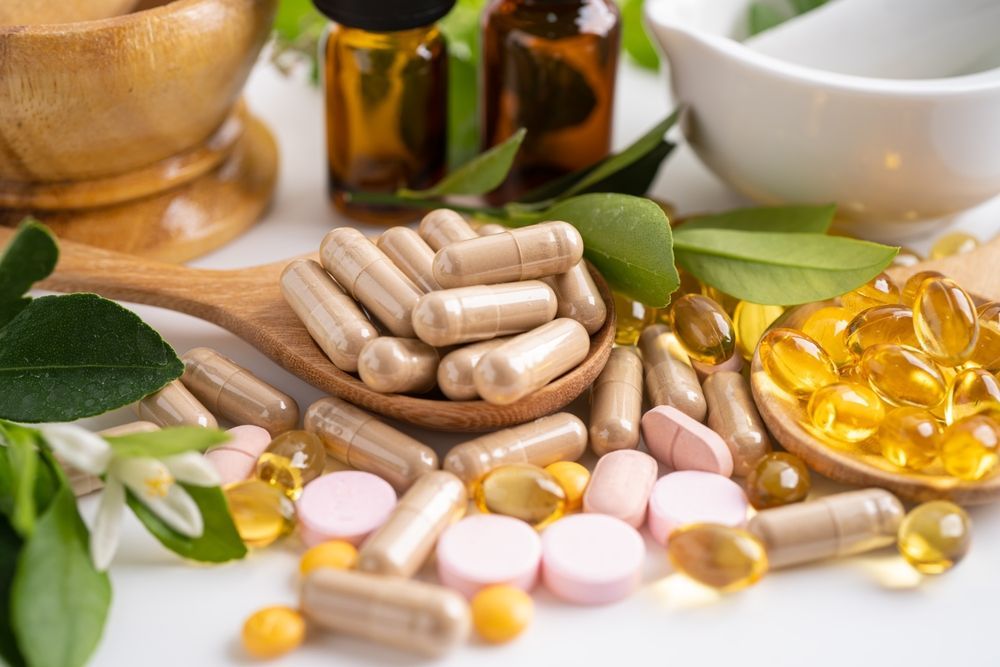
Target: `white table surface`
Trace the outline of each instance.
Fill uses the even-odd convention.
[[[995,643],[1000,607],[1000,507],[974,510],[974,545],[968,558],[950,574],[922,579],[891,550],[773,573],[753,589],[721,597],[669,572],[663,549],[650,541],[644,586],[628,600],[599,609],[565,605],[538,588],[535,622],[519,640],[497,648],[474,641],[437,663],[443,665],[690,665],[715,664],[764,665],[1000,665],[1000,651]],[[296,569],[301,547],[295,537],[251,554],[243,561],[214,567],[188,563],[165,550],[129,514],[112,571],[114,598],[103,640],[93,660],[93,665],[194,666],[251,664],[240,648],[239,631],[246,616],[263,605],[296,604]],[[326,205],[321,96],[302,82],[281,79],[268,64],[255,70],[246,93],[251,107],[276,131],[283,160],[274,208],[263,222],[234,243],[193,263],[201,267],[225,268],[255,265],[314,250],[327,230],[340,223]],[[180,352],[195,346],[212,346],[294,396],[304,409],[322,393],[295,378],[228,332],[197,319],[155,308],[136,306],[135,310]],[[702,168],[687,148],[679,148],[662,171],[653,191],[677,204],[681,212],[726,209],[742,202]],[[658,77],[625,65],[621,73],[616,122],[616,143],[621,146],[661,118],[667,110],[666,83]],[[422,662],[412,656],[316,629],[301,649],[273,663],[284,665],[398,665]],[[986,239],[1000,224],[1000,201],[995,200],[957,223]],[[96,428],[134,420],[127,408],[89,421]],[[425,441],[442,450],[457,438],[418,432]],[[827,480],[815,480],[822,493],[838,488]],[[87,516],[96,508],[94,498],[82,501]]]

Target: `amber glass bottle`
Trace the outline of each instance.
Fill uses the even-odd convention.
[[[387,224],[412,219],[412,210],[348,202],[345,195],[353,191],[392,192],[401,187],[418,189],[431,185],[443,175],[446,158],[447,110],[447,48],[435,22],[449,11],[456,0],[313,0],[318,9],[334,21],[328,29],[322,48],[325,86],[329,187],[332,200],[337,209],[356,219]]]
[[[483,66],[481,88],[482,135],[484,148],[499,144],[522,126],[529,130],[509,179],[489,197],[495,202],[506,201],[559,176],[591,165],[607,155],[610,145],[617,58],[620,39],[619,13],[614,0],[492,0],[485,10],[483,21]]]

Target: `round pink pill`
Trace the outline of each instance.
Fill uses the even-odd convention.
[[[625,598],[639,586],[646,545],[637,530],[617,517],[600,514],[579,514],[561,519],[547,528],[542,535],[542,575],[545,586],[557,597],[570,602],[587,605],[608,604]]]
[[[226,432],[230,439],[206,452],[205,457],[213,466],[219,475],[222,486],[248,479],[254,472],[257,460],[272,441],[270,433],[261,427],[253,425],[244,425],[231,428]]]
[[[536,531],[523,521],[508,516],[483,514],[470,516],[450,526],[440,537],[436,550],[438,575],[441,583],[471,598],[482,588],[497,584],[506,584],[528,591],[536,584],[541,556],[541,540]]]
[[[310,547],[329,540],[344,540],[356,545],[385,522],[396,505],[397,497],[391,485],[376,475],[360,471],[339,471],[320,476],[306,485],[296,505],[300,536],[304,544]]]
[[[678,471],[663,476],[655,484],[649,499],[648,514],[648,524],[651,534],[658,543],[665,544],[673,530],[681,526],[693,523],[712,523],[733,526],[745,525],[748,508],[748,501],[742,488],[730,479],[721,475],[699,471]]]

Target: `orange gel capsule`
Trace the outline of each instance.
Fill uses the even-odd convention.
[[[841,296],[841,303],[845,308],[854,313],[858,313],[869,308],[881,305],[894,305],[900,303],[900,290],[886,273],[880,273],[863,285]]]
[[[799,397],[807,397],[815,391],[837,381],[838,375],[834,362],[818,343],[801,332],[785,328],[777,328],[770,331],[762,338],[759,348],[761,362],[766,373],[779,387]]]
[[[870,385],[883,400],[895,406],[909,405],[919,407],[934,407],[944,399],[946,391],[945,380],[939,368],[929,356],[917,350],[898,345],[880,344],[867,349],[861,360],[862,373]]]
[[[913,313],[908,307],[890,305],[875,307],[864,311],[851,320],[846,331],[848,349],[855,355],[860,357],[867,348],[877,344],[888,343],[919,347],[913,325]]]
[[[730,359],[735,351],[736,335],[732,321],[720,305],[708,297],[693,294],[683,296],[672,304],[670,313],[671,325],[679,342],[692,360],[713,365],[720,364]]]
[[[831,306],[819,309],[808,317],[802,327],[802,331],[820,344],[839,369],[853,362],[854,358],[847,344],[847,329],[854,316],[847,308]]]
[[[949,366],[959,365],[970,358],[976,346],[979,334],[979,321],[973,300],[958,284],[948,278],[931,278],[923,281],[916,295],[913,307],[913,317],[914,331],[922,349],[939,363]]]

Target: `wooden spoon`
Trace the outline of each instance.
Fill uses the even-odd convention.
[[[610,290],[598,272],[591,270],[608,308],[609,317],[601,329],[592,336],[590,350],[584,361],[576,368],[525,399],[502,407],[481,401],[457,402],[374,392],[356,378],[336,368],[319,349],[280,293],[279,276],[287,261],[239,270],[204,270],[159,263],[62,240],[57,271],[37,287],[66,292],[93,292],[109,298],[157,306],[193,315],[228,329],[306,382],[371,411],[433,430],[458,431],[480,431],[523,423],[554,412],[568,404],[589,387],[605,365],[613,343],[615,319]],[[6,246],[14,231],[0,228],[0,247]]]
[[[784,448],[802,458],[810,468],[834,480],[856,486],[878,486],[915,501],[922,501],[945,498],[964,505],[982,504],[1000,500],[1000,474],[978,481],[965,481],[948,476],[903,472],[879,456],[853,454],[822,442],[811,431],[804,403],[777,387],[763,370],[759,356],[755,354],[751,367],[751,382],[755,399],[763,419],[774,437]],[[911,267],[897,267],[888,272],[899,282],[920,270],[936,270],[954,279],[980,301],[1000,300],[1000,280],[996,267],[1000,257],[1000,236],[971,253],[920,263]],[[796,327],[811,306],[805,305],[791,311],[785,323]]]

